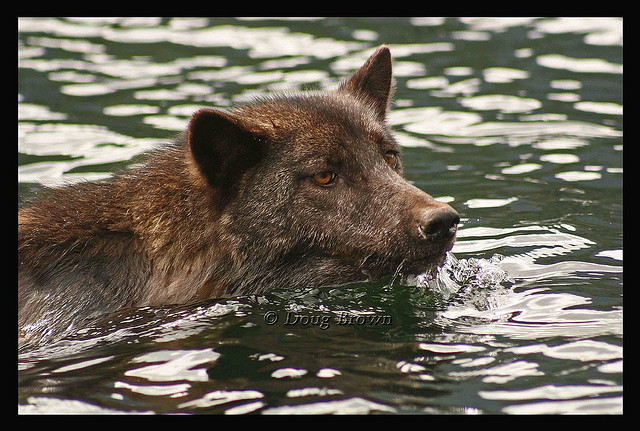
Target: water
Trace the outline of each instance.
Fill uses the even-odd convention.
[[[287,413],[621,413],[623,396],[622,117],[622,19],[443,18],[214,19],[184,18],[79,19],[25,18],[18,20],[18,156],[19,204],[39,187],[101,177],[136,161],[136,155],[164,141],[184,128],[190,114],[200,106],[227,107],[263,93],[285,90],[333,88],[344,74],[357,68],[380,43],[389,43],[395,59],[396,99],[390,118],[405,152],[403,161],[408,179],[438,199],[448,202],[462,215],[458,241],[436,279],[389,277],[381,281],[342,287],[271,292],[263,297],[242,297],[188,305],[130,310],[54,344],[18,356],[18,412],[93,412],[270,414]]]

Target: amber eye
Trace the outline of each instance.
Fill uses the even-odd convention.
[[[320,185],[326,186],[330,185],[334,182],[336,178],[336,174],[330,171],[324,171],[313,176],[314,181]]]
[[[398,162],[399,160],[397,152],[392,151],[388,151],[385,155],[385,161],[394,169],[398,166]]]

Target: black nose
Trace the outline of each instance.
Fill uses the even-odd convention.
[[[418,223],[418,230],[420,235],[425,239],[439,239],[444,240],[452,238],[456,233],[458,224],[460,220],[459,214],[454,209],[447,205],[445,206],[436,208],[421,212],[423,213]]]

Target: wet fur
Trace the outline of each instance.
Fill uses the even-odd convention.
[[[445,206],[405,181],[401,162],[394,170],[384,160],[385,152],[400,150],[385,120],[392,89],[390,53],[383,46],[336,91],[269,96],[231,111],[204,109],[194,113],[185,133],[175,142],[148,155],[145,164],[131,167],[106,180],[48,189],[18,213],[18,281],[19,331],[28,340],[52,339],[97,317],[128,307],[195,302],[204,299],[265,292],[269,289],[342,284],[394,273],[400,265],[408,271],[423,271],[441,263],[445,251],[451,248],[454,239],[427,241],[416,235],[416,212]],[[312,181],[313,174],[328,170],[340,173],[334,187],[322,187]]]

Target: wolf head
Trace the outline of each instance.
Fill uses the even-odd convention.
[[[400,148],[385,120],[393,88],[391,55],[388,47],[382,46],[374,52],[364,65],[332,92],[311,92],[266,97],[230,112],[206,108],[195,113],[188,126],[186,142],[192,166],[215,196],[213,211],[219,215],[219,242],[227,257],[229,270],[219,276],[226,279],[226,294],[264,291],[273,287],[337,285],[391,274],[400,269],[404,272],[419,273],[441,264],[445,254],[453,246],[459,216],[449,205],[437,201],[405,180]]]

